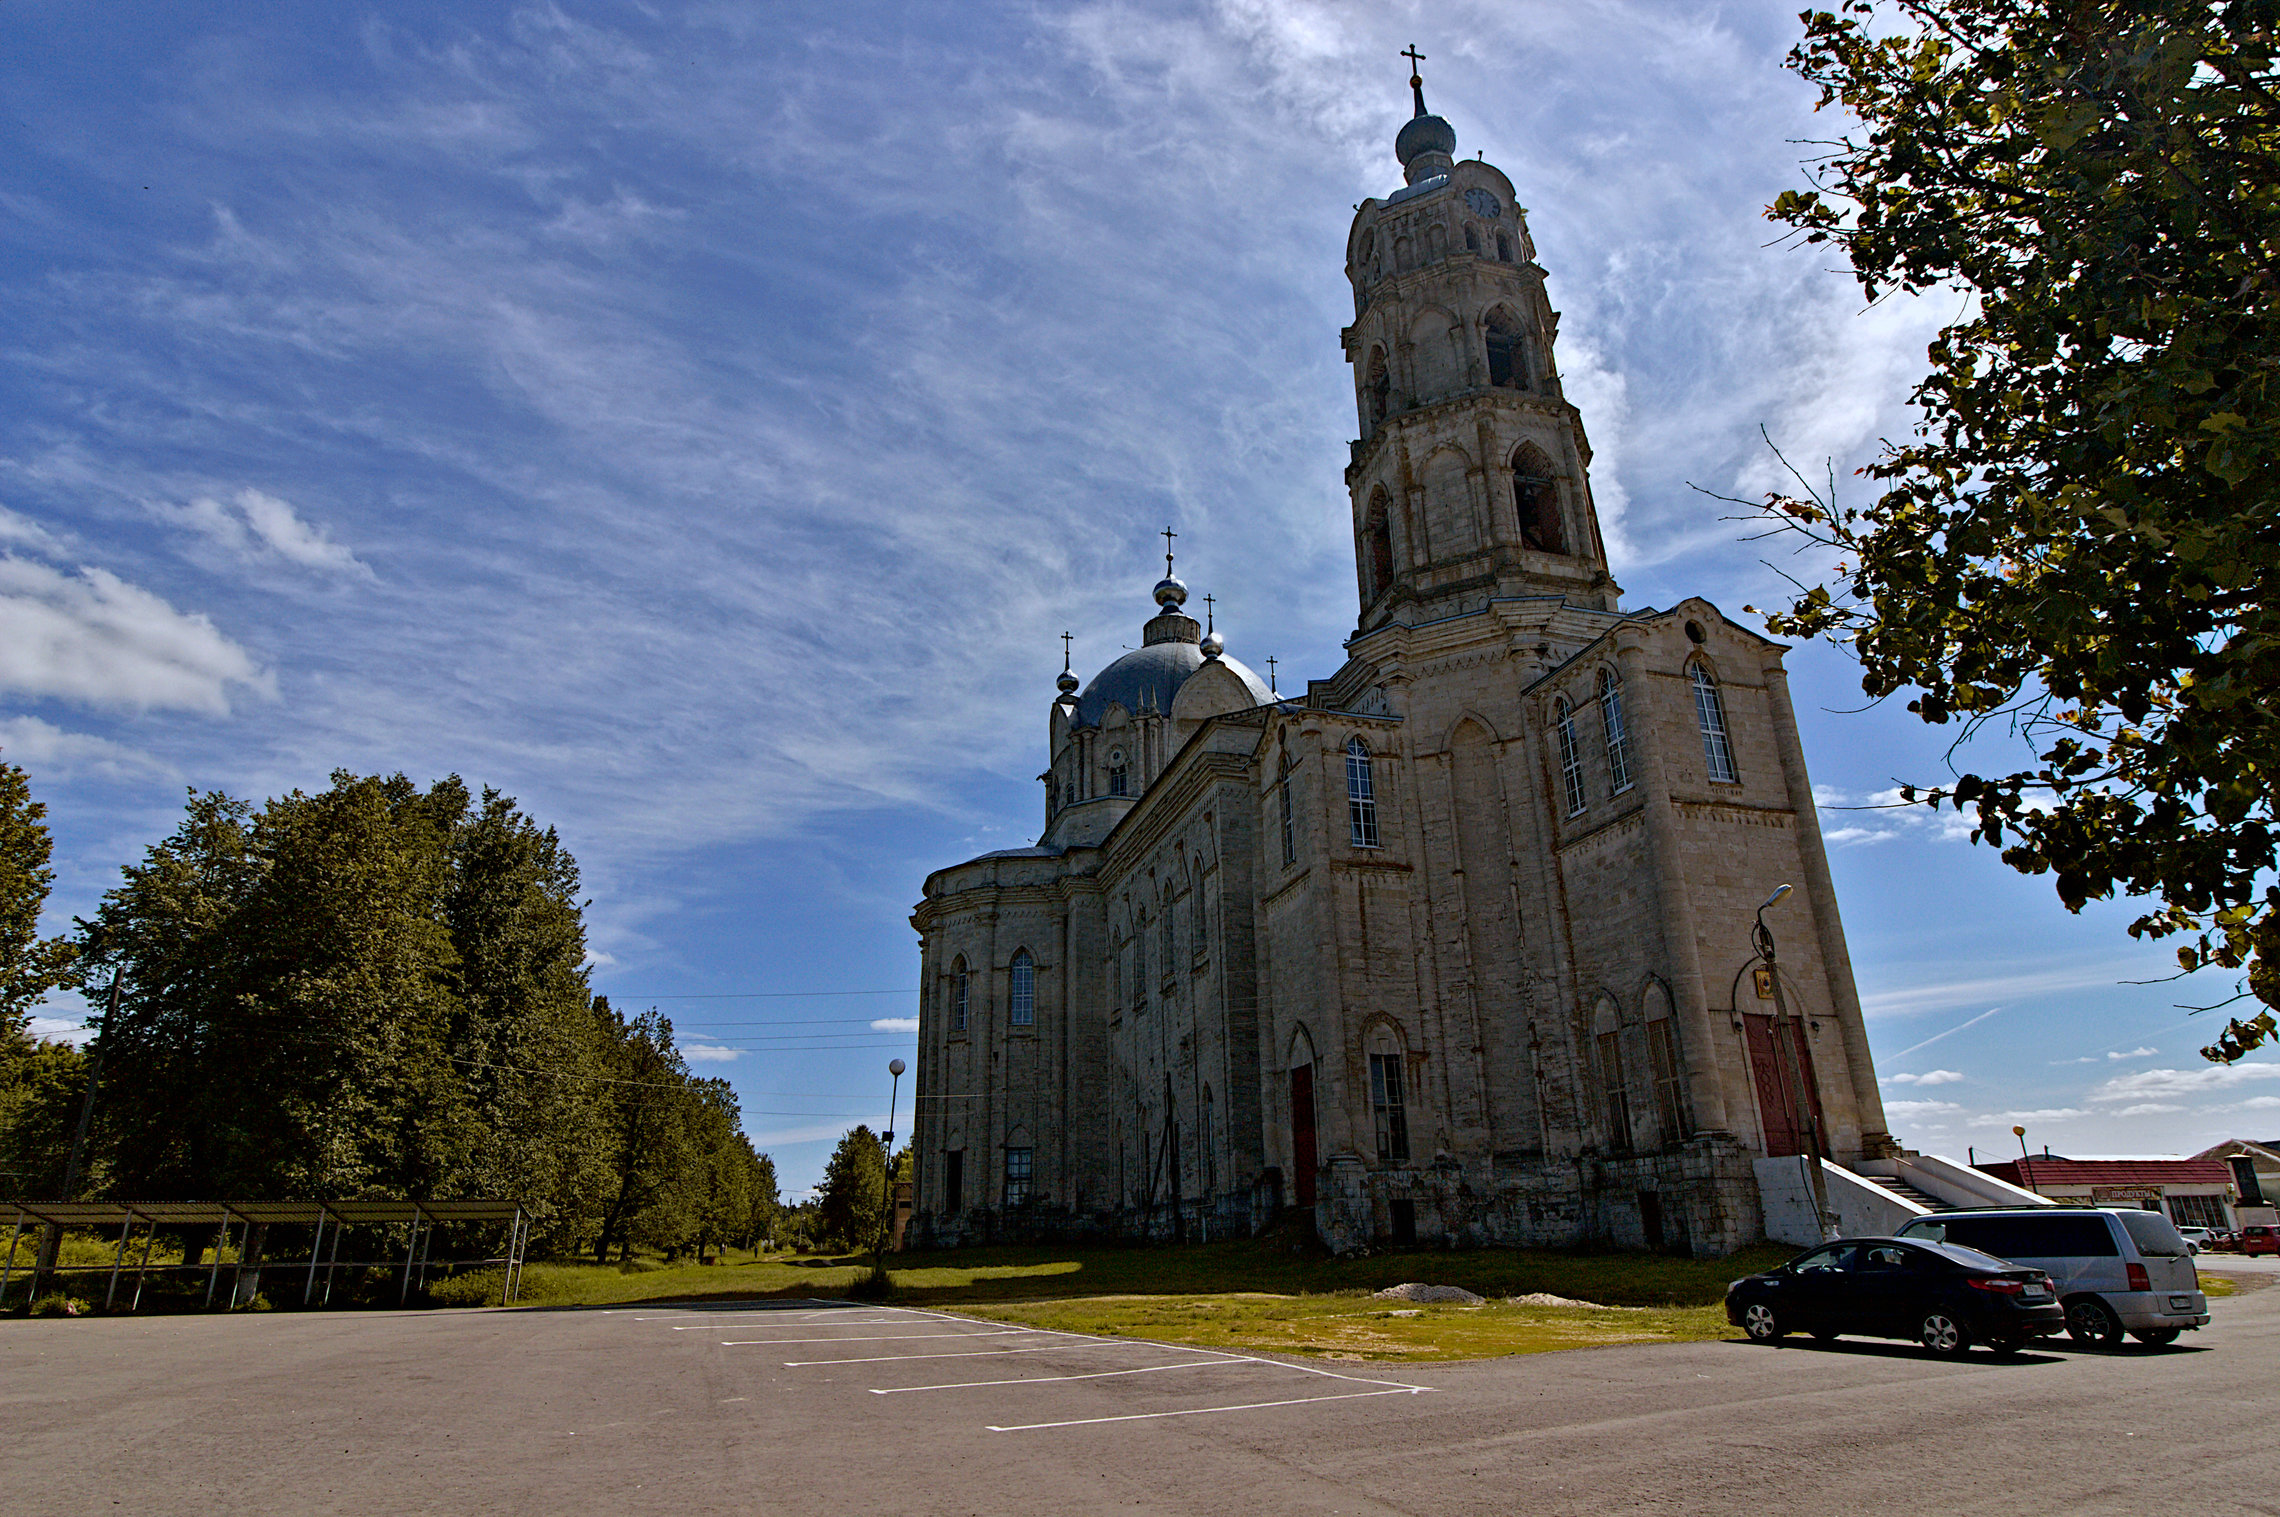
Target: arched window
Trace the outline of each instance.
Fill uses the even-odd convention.
[[[1369,594],[1372,601],[1381,596],[1391,587],[1394,577],[1394,559],[1390,528],[1390,501],[1381,487],[1373,494],[1365,523],[1366,559],[1370,574]]]
[[[1283,865],[1288,866],[1295,862],[1295,843],[1291,786],[1292,765],[1286,746],[1281,753],[1278,778],[1280,821],[1280,836]]]
[[[1512,470],[1517,517],[1524,541],[1529,546],[1549,553],[1562,554],[1566,552],[1552,465],[1547,457],[1532,444],[1525,444],[1513,455]]]
[[[1063,808],[1074,805],[1076,801],[1076,785],[1073,779],[1065,783],[1063,798]]]
[[[965,960],[961,957],[954,961],[950,974],[949,995],[949,1019],[952,1032],[965,1032],[969,1024],[969,976]]]
[[[1572,817],[1582,812],[1586,805],[1586,792],[1572,709],[1565,698],[1555,701],[1555,723],[1563,787],[1568,815]]]
[[[1203,1089],[1201,1101],[1201,1141],[1206,1199],[1216,1196],[1217,1185],[1215,1106],[1211,1087],[1207,1084]]]
[[[1506,235],[1499,233],[1496,240],[1498,257],[1501,261],[1509,263],[1513,261],[1512,244]]]
[[[1598,692],[1610,779],[1610,794],[1620,794],[1631,787],[1630,758],[1621,682],[1612,669],[1601,669],[1598,679]]]
[[[1481,247],[1477,228],[1468,223],[1464,229],[1465,243],[1468,252],[1475,255],[1479,254]]]
[[[1109,755],[1108,784],[1108,795],[1119,797],[1128,794],[1128,773],[1125,763],[1125,755],[1121,749],[1112,749]]]
[[[1404,236],[1395,239],[1395,265],[1398,272],[1408,272],[1414,265],[1413,243],[1411,238]]]
[[[1346,762],[1351,840],[1353,847],[1374,848],[1381,847],[1374,791],[1371,752],[1357,736],[1346,746]]]
[[[1208,948],[1208,900],[1203,881],[1203,861],[1199,856],[1194,863],[1190,886],[1191,952],[1196,958],[1204,957]]]
[[[1707,777],[1713,783],[1738,783],[1721,696],[1717,683],[1703,664],[1697,661],[1689,664],[1689,675],[1703,742]]]
[[[1034,961],[1026,948],[1016,952],[1011,962],[1009,977],[1009,1025],[1019,1027],[1031,1026],[1034,1022]]]
[[[1446,257],[1447,238],[1445,228],[1438,223],[1434,223],[1427,228],[1427,262],[1438,262]]]
[[[1529,388],[1524,334],[1519,323],[1507,309],[1499,307],[1488,315],[1485,326],[1489,381],[1492,386],[1524,390]]]
[[[1628,1154],[1632,1146],[1630,1103],[1622,1047],[1622,1037],[1616,1007],[1603,997],[1595,1019],[1597,1060],[1603,1099],[1603,1119],[1610,1151]]]
[[[1373,427],[1385,421],[1390,411],[1390,375],[1385,352],[1382,348],[1373,348],[1365,374],[1364,389],[1366,413]]]
[[[1648,989],[1644,1001],[1646,1042],[1664,1143],[1677,1143],[1692,1134],[1678,1040],[1668,993],[1657,983]]]
[[[1378,1163],[1390,1165],[1407,1165],[1409,1157],[1403,1063],[1400,1049],[1390,1033],[1381,1029],[1373,1038],[1369,1057],[1370,1093]]]
[[[1375,229],[1366,232],[1359,247],[1356,263],[1357,268],[1367,276],[1375,257]]]

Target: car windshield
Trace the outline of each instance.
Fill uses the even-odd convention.
[[[2117,1214],[2140,1253],[2152,1257],[2175,1257],[2186,1253],[2184,1241],[2170,1221],[2159,1213],[2145,1210],[2123,1210]]]

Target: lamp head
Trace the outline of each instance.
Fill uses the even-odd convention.
[[[1761,912],[1777,904],[1793,891],[1793,887],[1789,884],[1784,883],[1778,887],[1759,909]]]
[[[898,1057],[891,1060],[888,1067],[891,1075],[899,1078],[906,1070],[905,1062]]]
[[[2012,1130],[2015,1136],[2023,1139],[2026,1129],[2022,1126],[2015,1125]]]

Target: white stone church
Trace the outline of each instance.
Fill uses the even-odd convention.
[[[1353,370],[1360,430],[1347,471],[1360,612],[1342,669],[1278,695],[1191,616],[1169,560],[1142,643],[1084,683],[1065,670],[1052,708],[1041,841],[935,871],[912,920],[924,939],[913,1241],[1243,1237],[1302,1207],[1332,1247],[1417,1242],[1624,1246],[1719,1254],[1762,1235],[1755,1161],[1817,1146],[1841,1166],[1892,1155],[1778,646],[1694,598],[1664,610],[1622,608],[1596,523],[1583,419],[1564,396],[1554,351],[1558,324],[1512,184],[1487,162],[1455,159],[1455,134],[1416,90],[1416,112],[1395,141],[1407,185],[1358,208],[1345,255],[1357,316],[1341,337]],[[1752,914],[1784,882],[1797,889],[1769,914],[1797,1039],[1781,1039],[1752,971]]]

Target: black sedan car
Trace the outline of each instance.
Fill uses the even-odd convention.
[[[1875,1237],[1838,1240],[1812,1249],[1778,1269],[1732,1282],[1726,1296],[1727,1317],[1756,1341],[1772,1343],[1795,1331],[1825,1340],[1844,1335],[1915,1339],[1933,1354],[1953,1357],[1977,1342],[2000,1354],[2017,1350],[2030,1338],[2061,1332],[2066,1322],[2046,1272],[2013,1264],[1961,1245]]]

